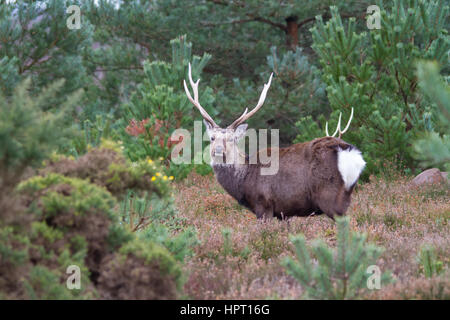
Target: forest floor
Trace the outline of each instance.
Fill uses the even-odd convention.
[[[320,237],[334,247],[336,240],[336,224],[324,215],[308,217],[294,217],[287,222],[275,219],[265,222],[257,220],[254,214],[242,207],[221,188],[212,175],[203,177],[192,173],[187,179],[176,185],[176,204],[187,225],[195,227],[200,243],[195,249],[194,255],[187,260],[185,266],[187,277],[185,292],[187,298],[198,299],[300,299],[305,297],[302,289],[295,279],[288,275],[279,262],[286,256],[294,256],[294,249],[288,235],[303,233],[308,242]],[[383,272],[390,269],[395,282],[384,286],[377,290],[366,290],[360,295],[360,299],[450,299],[450,224],[450,191],[447,185],[415,189],[410,188],[407,177],[398,176],[392,179],[373,178],[367,183],[359,184],[353,194],[351,205],[346,214],[351,217],[350,225],[352,230],[367,234],[367,240],[385,249],[377,264]],[[437,276],[426,278],[418,258],[420,249],[425,243],[435,247],[437,263],[442,266],[442,272]]]

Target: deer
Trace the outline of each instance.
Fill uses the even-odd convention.
[[[248,126],[245,122],[257,112],[263,105],[273,77],[273,72],[268,81],[264,86],[257,105],[249,113],[247,107],[241,116],[225,128],[220,128],[201,105],[199,101],[198,87],[200,79],[193,82],[190,63],[188,75],[193,94],[192,98],[185,79],[184,84],[185,93],[190,102],[197,108],[204,120],[210,144],[211,165],[217,181],[225,190],[230,195],[242,205],[254,213],[258,219],[267,220],[275,217],[279,219],[288,219],[295,216],[308,216],[324,214],[334,221],[336,216],[341,216],[345,214],[350,204],[351,195],[360,176],[366,164],[359,149],[341,139],[342,135],[348,130],[353,116],[353,108],[348,122],[345,128],[341,130],[341,112],[336,130],[330,137],[328,130],[328,121],[325,128],[326,136],[309,141],[295,144],[282,148],[278,148],[278,169],[276,173],[271,175],[261,175],[261,169],[266,165],[259,161],[249,163],[249,156],[238,149],[238,142],[245,136]],[[263,151],[269,154],[274,151],[271,147]]]

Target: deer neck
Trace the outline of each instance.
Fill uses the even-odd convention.
[[[234,198],[240,203],[245,202],[245,196],[243,190],[244,182],[248,172],[248,163],[242,163],[240,164],[213,164],[213,169],[217,180],[226,191]]]

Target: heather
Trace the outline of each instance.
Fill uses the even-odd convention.
[[[303,298],[304,290],[282,267],[283,258],[295,255],[295,250],[289,235],[303,234],[308,245],[319,238],[332,247],[336,247],[336,223],[325,216],[298,217],[287,221],[273,220],[266,222],[257,220],[253,214],[236,204],[235,200],[225,193],[212,176],[204,177],[193,174],[177,186],[180,195],[176,202],[188,224],[197,228],[200,243],[195,249],[195,255],[187,260],[185,268],[190,275],[185,287],[187,294],[196,299],[295,299]],[[450,242],[448,238],[450,211],[450,194],[447,184],[415,190],[409,184],[409,177],[398,175],[394,177],[372,177],[370,182],[358,186],[354,194],[352,203],[347,213],[351,230],[366,235],[369,242],[384,249],[376,263],[382,271],[391,271],[393,282],[382,286],[380,290],[364,290],[356,299],[449,299],[449,258]],[[420,259],[421,251],[424,244],[435,249],[432,263],[441,265],[439,272],[427,274]]]

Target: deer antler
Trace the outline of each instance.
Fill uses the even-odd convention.
[[[331,137],[335,137],[335,136],[339,131],[339,138],[341,138],[342,134],[344,134],[348,129],[353,117],[354,110],[352,107],[351,112],[351,114],[347,124],[345,128],[341,132],[341,122],[342,112],[340,112],[339,118],[336,130]],[[330,136],[328,132],[328,122],[326,122],[326,128],[325,126],[326,135],[329,136]]]
[[[259,110],[262,106],[265,100],[267,93],[267,92],[270,87],[273,75],[273,73],[271,73],[269,80],[267,84],[264,84],[264,87],[260,96],[258,103],[254,109],[248,113],[247,114],[248,108],[246,108],[243,114],[230,125],[227,127],[234,129],[242,123],[246,121],[248,119]]]
[[[195,82],[193,81],[191,71],[191,65],[189,62],[189,70],[188,75],[191,87],[192,87],[194,95],[193,99],[190,93],[185,80],[183,80],[184,84],[184,88],[187,96],[188,98],[191,102],[200,112],[203,118],[208,122],[214,127],[219,127],[204,109],[200,104],[199,101],[198,86],[200,79],[199,79]]]

